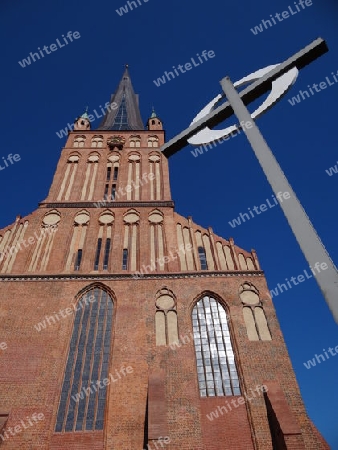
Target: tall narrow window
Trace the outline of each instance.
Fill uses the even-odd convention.
[[[116,188],[116,184],[113,184],[112,186],[111,195],[111,199],[112,201],[115,200]]]
[[[109,186],[107,183],[105,186],[104,198],[107,199]]]
[[[122,266],[122,270],[127,270],[128,268],[128,249],[123,249]]]
[[[200,261],[201,269],[202,270],[206,270],[208,269],[205,250],[203,247],[198,247],[198,252]]]
[[[119,171],[118,167],[114,167],[113,177],[113,181],[116,181],[118,177],[118,169]]]
[[[73,330],[62,388],[55,431],[60,432],[88,431],[103,430],[107,386],[102,382],[108,375],[111,342],[113,311],[113,302],[110,296],[103,289],[95,288],[86,293],[80,300],[77,307]]]
[[[109,256],[111,243],[111,239],[109,238],[107,238],[105,246],[104,259],[103,266],[103,270],[107,270],[108,268]]]
[[[228,326],[226,313],[221,304],[211,297],[205,296],[196,305],[193,310],[192,316],[197,368],[199,387],[201,397],[212,396],[225,396],[241,395],[237,370]]]
[[[107,182],[110,181],[111,177],[111,168],[109,165],[107,168],[107,175],[106,180]]]
[[[94,266],[94,270],[98,270],[99,264],[100,255],[102,243],[102,238],[98,238],[97,247],[96,253]]]
[[[82,249],[78,249],[76,258],[74,270],[78,271],[80,268],[82,257]]]

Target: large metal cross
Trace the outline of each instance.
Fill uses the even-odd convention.
[[[161,149],[165,156],[169,157],[187,145],[187,140],[206,127],[213,128],[233,114],[237,117],[240,123],[251,123],[250,127],[242,127],[277,199],[279,193],[289,192],[291,198],[279,203],[307,261],[310,266],[325,299],[337,323],[338,323],[338,275],[337,270],[297,197],[285,176],[278,163],[251,116],[246,106],[272,88],[272,82],[293,68],[301,69],[328,51],[327,45],[322,38],[317,39],[245,89],[238,93],[228,77],[223,78],[220,82],[226,97],[227,101],[207,115],[194,123],[175,137],[163,145]]]

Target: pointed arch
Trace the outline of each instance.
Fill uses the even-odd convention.
[[[204,293],[199,296],[192,309],[192,319],[197,370],[199,389],[201,397],[214,396],[226,396],[241,395],[239,380],[227,316],[225,308],[222,303],[217,297],[210,293]]]
[[[98,281],[94,281],[80,290],[75,296],[74,299],[74,305],[76,305],[84,295],[85,295],[90,291],[96,288],[106,292],[112,300],[114,304],[114,306],[117,302],[117,300],[114,291],[111,290],[108,286],[103,283]]]
[[[107,385],[102,382],[108,377],[111,350],[112,327],[114,304],[114,296],[102,283],[95,283],[83,289],[76,297],[76,312],[62,387],[55,430],[57,432],[90,431],[103,429]]]

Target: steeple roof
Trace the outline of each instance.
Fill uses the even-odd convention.
[[[134,92],[129,73],[128,65],[126,65],[124,73],[116,91],[111,97],[110,104],[116,103],[118,107],[114,109],[110,107],[98,128],[98,130],[144,130],[144,126],[142,120],[139,108],[139,100],[138,95]]]
[[[85,112],[79,117],[86,119],[90,120],[89,119],[88,111],[88,107],[87,105]]]

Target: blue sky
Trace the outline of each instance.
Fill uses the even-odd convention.
[[[251,29],[278,13],[296,8],[293,0],[222,2],[139,0],[141,5],[120,16],[115,10],[125,5],[125,0],[100,0],[96,2],[61,0],[55,3],[33,0],[29,2],[2,0],[0,8],[1,83],[0,87],[2,140],[0,164],[9,153],[20,154],[21,160],[0,171],[1,206],[0,228],[13,222],[18,214],[27,215],[46,197],[65,140],[55,135],[88,106],[89,112],[108,101],[122,75],[124,63],[128,63],[135,91],[139,93],[142,116],[145,122],[153,105],[164,122],[168,139],[186,127],[203,106],[221,91],[219,80],[228,74],[235,81],[260,68],[283,61],[319,36],[327,41],[329,52],[302,70],[296,83],[286,97],[257,122],[333,259],[337,264],[338,252],[336,234],[338,173],[330,176],[325,171],[337,163],[337,116],[338,82],[293,106],[287,101],[302,90],[324,81],[338,71],[337,3],[333,0],[313,0],[311,5],[255,35]],[[233,237],[238,245],[248,250],[255,247],[271,289],[288,278],[302,274],[308,266],[279,207],[273,208],[233,229],[228,222],[255,205],[266,203],[272,192],[246,139],[241,135],[195,158],[190,146],[170,158],[171,185],[177,211],[226,238]],[[336,422],[338,355],[309,369],[302,364],[327,349],[338,345],[337,327],[315,282],[312,278],[276,297],[274,303],[308,413],[333,449],[338,449],[338,433]],[[216,56],[159,87],[153,81],[171,69],[188,62],[204,50],[214,50]],[[69,31],[79,31],[80,38],[24,68],[17,62],[46,45],[50,46]],[[91,125],[98,127],[99,119]]]

